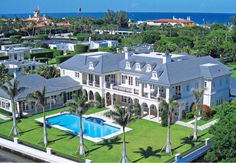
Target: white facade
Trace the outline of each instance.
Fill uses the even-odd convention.
[[[153,116],[159,119],[161,110],[160,111],[158,98],[163,98],[167,101],[171,99],[177,100],[181,104],[179,108],[174,111],[173,116],[174,120],[181,119],[183,111],[189,111],[194,103],[194,98],[192,92],[193,89],[204,89],[203,104],[210,106],[221,104],[225,101],[229,101],[229,80],[230,74],[228,73],[215,78],[210,79],[203,76],[199,76],[191,79],[168,85],[159,84],[154,80],[158,81],[160,74],[159,72],[153,69],[151,64],[145,64],[146,68],[144,70],[144,65],[141,61],[139,62],[133,63],[129,61],[129,55],[125,55],[125,70],[101,74],[91,73],[87,73],[79,70],[77,71],[61,68],[61,76],[69,76],[80,83],[82,85],[82,89],[87,91],[88,96],[88,100],[94,100],[95,93],[99,93],[101,97],[105,99],[105,104],[108,106],[118,102],[122,104],[130,104],[136,101],[142,106],[143,113],[142,111],[143,116],[147,115],[151,117]],[[170,63],[174,57],[175,58],[181,57],[181,55],[174,55],[170,56],[162,54],[163,55],[154,54],[140,54],[136,57],[149,57],[145,55],[151,55],[151,59],[161,59],[163,65]],[[140,82],[139,79],[144,75],[139,72],[142,71],[146,71],[146,73],[151,73],[151,78],[155,82],[146,81],[148,82]],[[211,64],[205,64],[205,68],[211,68]],[[89,68],[93,68],[92,64]],[[180,60],[175,62],[181,62]]]

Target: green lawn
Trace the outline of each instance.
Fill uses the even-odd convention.
[[[227,63],[228,66],[233,68],[235,70],[232,70],[232,75],[230,76],[235,77],[236,77],[236,63],[230,62],[232,63]]]
[[[90,107],[86,113],[87,115],[91,114],[102,111],[106,110],[106,108],[102,108],[92,107],[91,108]]]
[[[127,144],[127,154],[130,160],[134,161],[147,162],[162,162],[169,159],[174,156],[166,155],[163,152],[160,156],[159,152],[165,143],[166,138],[166,128],[157,123],[141,119],[131,123],[127,126],[133,129],[126,134]],[[90,152],[87,153],[87,158],[92,160],[95,162],[117,162],[120,160],[121,152],[121,136],[117,136],[119,137],[112,138],[107,141],[103,141],[99,143],[94,143],[90,141],[85,140],[86,149]],[[76,151],[78,148],[79,141],[79,137],[72,135],[58,129],[49,127],[48,129],[49,141],[50,141],[49,146],[54,150],[65,153],[70,155],[77,156]],[[34,144],[38,144],[42,134],[42,127],[33,120],[37,118],[42,117],[41,113],[29,117],[21,119],[18,124],[19,128],[22,132],[18,139],[22,140],[27,141]],[[172,143],[173,153],[181,153],[189,149],[195,145],[191,141],[189,142],[185,141],[188,136],[192,135],[193,130],[188,128],[177,125],[171,125],[171,139]],[[8,121],[0,123],[0,134],[8,135],[10,131],[12,125],[11,121]],[[207,132],[207,130],[202,131],[204,132],[199,132],[200,136],[200,140],[204,140],[206,138],[210,136]],[[49,111],[45,114],[48,115],[52,114],[62,111],[59,109],[55,110]],[[197,142],[197,144],[201,142]]]
[[[218,118],[214,117],[213,117],[209,119],[203,119],[201,118],[198,122],[198,126],[200,126],[210,122]],[[193,124],[194,124],[194,123],[193,122]]]

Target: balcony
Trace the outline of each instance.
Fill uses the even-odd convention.
[[[132,89],[130,88],[123,87],[119,86],[113,86],[113,89],[116,90],[129,93],[132,93]]]
[[[135,89],[134,90],[134,94],[139,95],[139,90]]]

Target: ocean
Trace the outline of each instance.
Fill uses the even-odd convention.
[[[214,22],[221,23],[227,23],[231,22],[230,17],[232,16],[236,16],[236,13],[178,13],[150,12],[129,12],[127,13],[130,19],[143,21],[146,20],[164,18],[173,18],[173,16],[177,18],[187,18],[187,16],[190,16],[191,19],[198,24],[204,24],[204,22],[210,23]],[[45,14],[48,16],[61,18],[71,16],[90,16],[96,18],[100,18],[105,14],[101,12],[97,13],[79,13],[81,14],[73,13],[42,13],[40,14]],[[13,17],[17,16],[20,17],[27,17],[30,15],[32,15],[32,13],[27,13],[29,14],[0,14],[0,16]]]

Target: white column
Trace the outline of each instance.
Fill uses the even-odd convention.
[[[143,93],[142,85],[143,84],[139,83],[139,96],[142,97],[142,91]]]
[[[89,84],[89,74],[87,74],[87,81],[86,82],[88,86]]]
[[[95,87],[95,81],[96,83],[95,79],[95,75],[93,75],[93,87]]]
[[[147,84],[148,94],[148,98],[151,98],[151,88],[150,84]]]
[[[169,101],[170,95],[170,89],[168,88],[166,88],[166,101]]]
[[[16,106],[17,112],[20,113],[20,106],[18,101],[16,104]],[[12,105],[11,103],[10,105]]]
[[[111,104],[113,107],[114,100],[113,97],[114,99],[114,95],[112,94],[111,94]]]
[[[87,96],[88,94],[88,101],[90,101],[90,92],[89,90]]]
[[[102,78],[103,80],[102,76],[103,75],[99,76],[100,89],[101,88],[103,87],[103,82]]]

